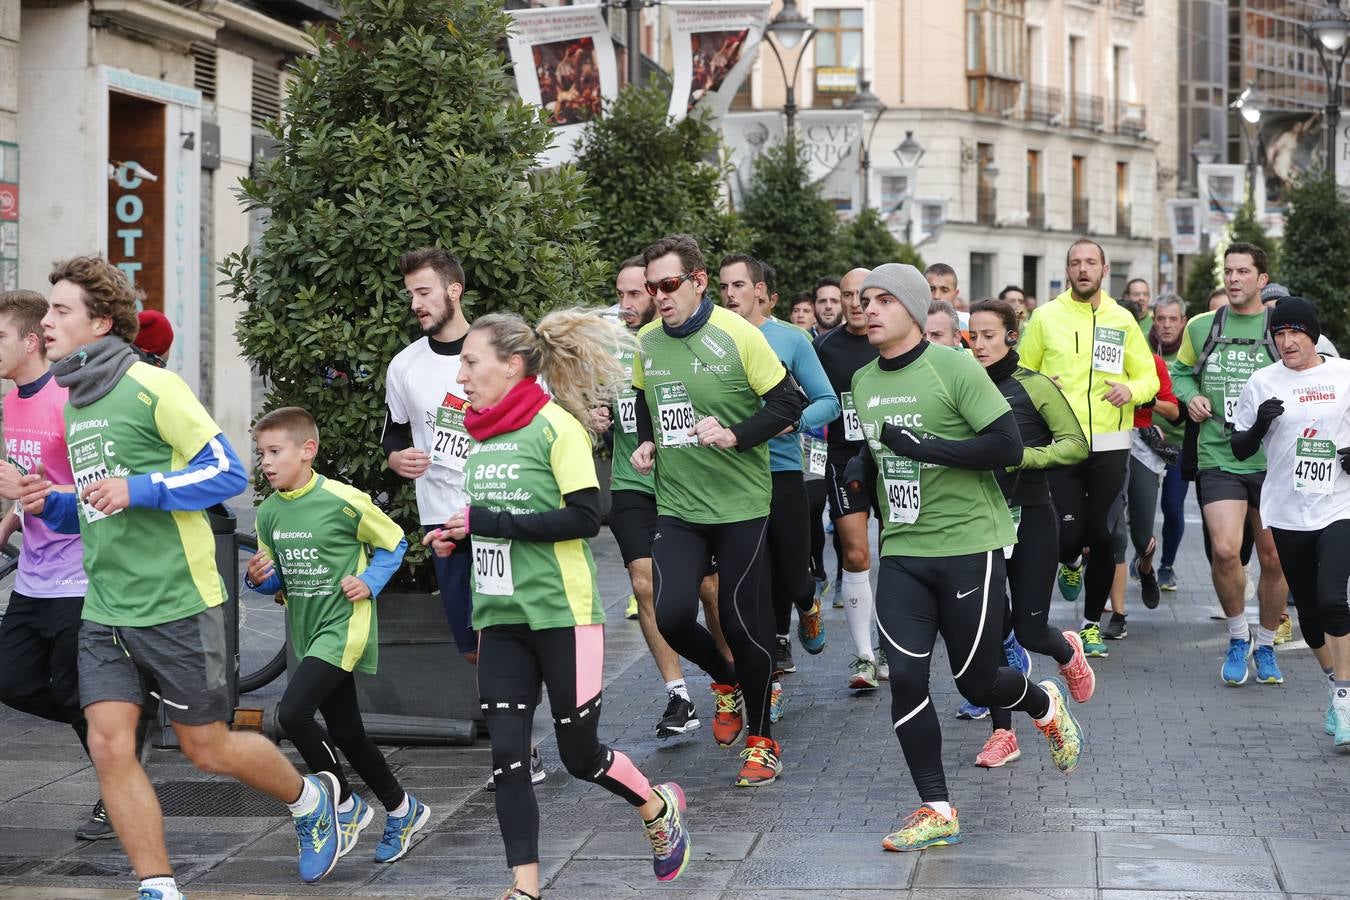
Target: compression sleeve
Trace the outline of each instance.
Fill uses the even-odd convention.
[[[46,497],[44,508],[39,518],[55,532],[65,534],[79,534],[78,497],[73,493],[54,491]]]
[[[1253,456],[1260,451],[1262,441],[1269,428],[1260,428],[1255,426],[1247,431],[1234,431],[1230,437],[1230,445],[1233,453],[1237,460],[1243,461]]]
[[[796,424],[796,431],[801,432],[823,427],[838,418],[841,412],[841,407],[820,361],[808,340],[794,341],[796,350],[792,364],[792,372],[810,400]]]
[[[542,512],[517,514],[506,511],[496,511],[476,506],[470,509],[471,535],[546,543],[593,537],[599,533],[601,521],[599,488],[586,488],[563,495],[564,508]]]
[[[639,444],[646,442],[654,442],[654,431],[651,419],[650,410],[644,391],[635,386],[635,408],[636,424]]]
[[[1067,399],[1048,377],[1038,374],[1021,381],[1036,409],[1053,435],[1050,445],[1039,447],[1024,447],[1020,469],[1044,469],[1068,466],[1089,458],[1090,446]]]
[[[984,471],[1019,466],[1023,455],[1023,445],[1013,412],[1009,410],[979,432],[975,437],[959,440],[927,438],[914,443],[899,437],[906,429],[888,424],[882,428],[881,441],[897,453],[917,461],[976,471]]]
[[[202,510],[235,497],[247,487],[247,477],[243,466],[223,433],[218,433],[201,448],[184,469],[166,473],[148,473],[127,478],[131,507],[158,509],[166,511]]]
[[[396,422],[391,411],[387,409],[385,423],[381,435],[380,444],[386,456],[413,446],[410,422]]]
[[[728,426],[737,438],[736,450],[742,452],[752,449],[795,425],[804,405],[800,392],[795,388],[785,369],[778,362],[781,379],[762,396],[763,406],[743,422]]]
[[[408,545],[406,538],[400,540],[397,546],[392,550],[376,547],[367,566],[357,577],[366,583],[370,590],[372,596],[378,596],[398,570]]]

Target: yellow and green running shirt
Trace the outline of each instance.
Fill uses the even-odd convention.
[[[653,474],[641,475],[632,467],[631,458],[639,443],[637,424],[636,392],[631,383],[626,383],[620,390],[612,404],[611,413],[613,425],[612,438],[612,463],[611,490],[629,490],[652,495],[655,491]],[[631,370],[634,352],[630,347],[624,346],[616,351],[616,355],[625,369]]]
[[[587,542],[581,538],[552,542],[503,539],[472,533],[474,573],[472,625],[477,630],[496,625],[525,624],[534,630],[604,623],[594,563]],[[550,401],[522,428],[475,443],[466,463],[466,489],[471,506],[522,515],[562,509],[565,495],[598,486],[590,437],[580,423],[561,407]]]
[[[346,671],[376,672],[378,661],[377,620],[374,597],[354,602],[348,600],[340,584],[343,577],[363,573],[369,562],[368,548],[397,549],[404,536],[402,530],[361,491],[314,473],[307,485],[292,491],[277,491],[266,498],[257,510],[257,533],[259,545],[271,558],[285,594],[289,638],[297,658],[314,657]]]
[[[761,397],[781,382],[786,371],[763,334],[741,317],[719,306],[713,308],[707,322],[692,334],[678,339],[667,334],[660,319],[647,324],[639,333],[633,369],[633,385],[644,393],[656,442],[655,491],[658,513],[696,524],[716,524],[766,517],[770,511],[771,484],[768,443],[746,450],[725,450],[703,446],[687,432],[702,418],[714,415],[724,428],[742,422],[762,408]]]
[[[879,440],[884,423],[905,427],[921,438],[927,436],[947,440],[969,440],[1010,410],[1009,404],[977,361],[965,352],[930,344],[916,359],[898,370],[884,371],[876,359],[855,373],[852,383],[854,403],[877,470],[876,492],[882,509],[882,556],[947,557],[983,552],[1012,545],[1016,538],[1010,512],[993,473],[922,463],[896,455]]]
[[[134,506],[106,515],[81,502],[78,515],[89,582],[82,617],[112,627],[146,627],[183,619],[224,602],[225,592],[215,561],[215,539],[205,511],[165,510]],[[221,431],[184,382],[172,372],[137,361],[108,393],[84,407],[65,406],[66,440],[77,492],[102,478],[183,470]]]

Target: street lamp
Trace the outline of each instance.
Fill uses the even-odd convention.
[[[900,165],[913,173],[910,177],[909,191],[910,197],[910,212],[906,221],[905,230],[906,243],[912,245],[912,227],[917,205],[916,199],[917,167],[926,152],[920,143],[914,139],[914,134],[912,130],[906,130],[905,139],[892,150]]]
[[[873,117],[871,127],[865,140],[861,145],[859,159],[862,178],[861,207],[863,211],[869,208],[870,171],[870,145],[876,129],[887,106],[870,90],[870,81],[863,79],[860,83],[860,91],[847,105],[847,110],[862,111],[865,125],[868,117]]]
[[[1316,52],[1325,78],[1327,95],[1326,118],[1326,146],[1328,169],[1334,184],[1336,164],[1335,148],[1342,96],[1341,74],[1350,45],[1350,20],[1340,6],[1337,0],[1329,0],[1322,16],[1303,26]]]
[[[1248,201],[1254,203],[1256,194],[1257,161],[1259,148],[1259,124],[1263,111],[1258,102],[1258,92],[1254,82],[1249,81],[1247,87],[1229,107],[1239,112],[1244,122],[1251,128],[1242,128],[1247,141]]]
[[[787,133],[790,137],[795,135],[795,118],[797,110],[795,90],[800,64],[808,46],[817,32],[814,24],[806,20],[798,9],[796,0],[784,0],[783,6],[766,28],[767,35],[776,39],[767,42],[779,65],[785,86],[785,98],[784,109]],[[801,49],[794,62],[790,76],[777,45],[780,41],[785,50],[791,50],[801,44]]]

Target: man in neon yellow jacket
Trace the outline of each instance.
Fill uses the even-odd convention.
[[[1152,354],[1133,316],[1100,288],[1110,271],[1103,249],[1093,240],[1082,238],[1069,247],[1065,266],[1069,290],[1042,306],[1027,324],[1018,348],[1022,366],[1051,376],[1065,395],[1090,442],[1092,451],[1085,462],[1049,472],[1053,498],[1060,516],[1060,587],[1066,598],[1074,601],[1083,588],[1082,553],[1087,548],[1086,592],[1080,633],[1087,656],[1108,656],[1099,626],[1114,574],[1112,531],[1121,513],[1135,407],[1151,404],[1160,386]]]

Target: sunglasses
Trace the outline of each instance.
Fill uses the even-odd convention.
[[[659,291],[666,294],[670,294],[677,290],[683,283],[704,270],[697,270],[681,275],[668,277],[655,282],[645,281],[645,289],[650,296],[655,297]]]

